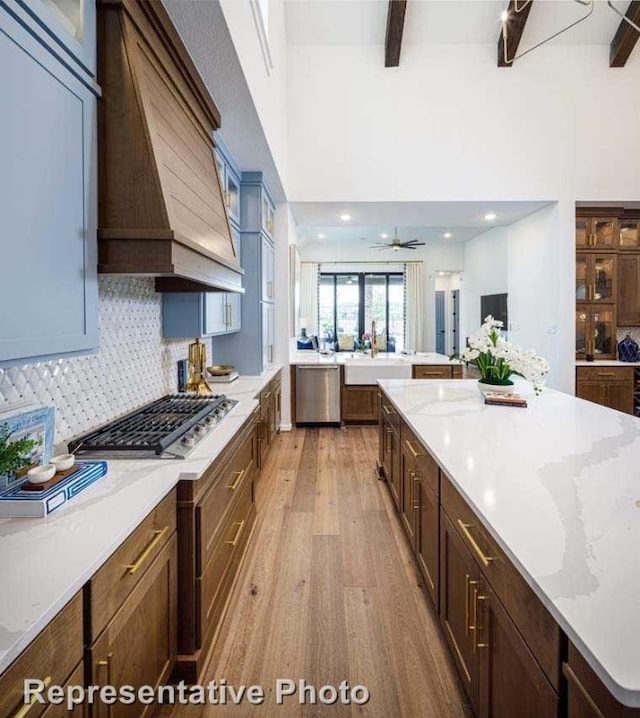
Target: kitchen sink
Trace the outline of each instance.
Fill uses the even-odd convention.
[[[411,364],[400,359],[385,359],[384,362],[369,358],[360,360],[355,359],[345,362],[345,384],[350,385],[372,385],[376,384],[377,380],[397,378],[410,379],[412,374],[412,369]]]

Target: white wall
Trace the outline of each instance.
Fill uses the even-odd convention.
[[[465,347],[466,337],[478,330],[482,319],[480,296],[504,293],[508,291],[507,243],[508,237],[508,227],[497,227],[466,243],[464,253],[464,266],[463,289],[461,293],[461,316],[460,321],[461,339],[461,350]]]
[[[574,327],[575,295],[573,291],[575,258],[572,250],[569,261],[562,256],[560,239],[566,231],[562,225],[563,220],[573,228],[575,215],[561,206],[555,205],[543,209],[508,227],[507,254],[510,339],[525,349],[533,349],[549,361],[551,368],[546,385],[572,392],[574,371],[571,363],[563,360],[563,356],[574,356]]]
[[[624,70],[608,68],[608,46],[546,45],[508,69],[496,67],[496,45],[405,45],[400,68],[384,69],[380,46],[289,46],[289,155],[290,199],[296,201],[376,201],[505,199],[531,199],[634,200],[640,186],[640,162],[629,162],[629,148],[637,146],[637,118],[640,114],[640,53],[633,54]]]
[[[288,50],[286,42],[285,13],[285,0],[269,0],[269,44],[273,66],[268,73],[263,57],[250,2],[235,0],[219,0],[239,60],[268,144],[285,191],[287,193],[288,177],[288,70]]]

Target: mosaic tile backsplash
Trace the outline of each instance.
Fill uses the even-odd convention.
[[[59,447],[73,437],[88,431],[163,395],[177,391],[176,361],[187,357],[188,341],[163,339],[161,328],[161,295],[155,292],[153,278],[104,276],[99,278],[99,316],[100,346],[96,354],[53,360],[0,369],[0,412],[17,402],[32,401],[56,407],[55,443]],[[206,351],[211,359],[211,345],[209,341]]]

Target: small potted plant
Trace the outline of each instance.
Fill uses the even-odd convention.
[[[6,423],[0,426],[0,486],[11,478],[15,476],[20,469],[27,468],[29,464],[29,456],[31,452],[39,443],[36,439],[26,438],[22,438],[12,442],[10,440],[12,433]]]
[[[477,333],[471,336],[468,341],[469,346],[459,355],[463,361],[475,364],[481,375],[479,385],[481,389],[507,393],[512,391],[514,383],[510,376],[516,375],[531,381],[536,395],[542,391],[543,377],[549,372],[549,364],[545,359],[537,355],[534,350],[524,351],[518,346],[506,340],[501,334],[502,322],[488,316]]]

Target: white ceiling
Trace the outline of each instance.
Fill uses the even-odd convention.
[[[552,201],[492,202],[360,202],[355,203],[317,202],[294,202],[291,206],[297,226],[298,242],[302,245],[310,242],[328,244],[335,243],[367,246],[371,243],[392,240],[396,225],[400,240],[419,239],[430,242],[439,241],[463,242],[478,236],[492,227],[509,225],[548,205]],[[489,212],[495,212],[496,220],[488,221],[483,218]],[[345,222],[339,218],[345,212],[351,216],[351,221]],[[450,232],[453,236],[446,241],[443,236],[445,232]],[[388,234],[389,238],[385,240],[380,238],[383,233]],[[319,238],[320,233],[326,237]]]
[[[384,45],[388,0],[286,0],[287,42],[294,45]],[[408,0],[404,27],[403,44],[483,44],[496,42],[500,33],[500,14],[508,5],[507,0]],[[574,0],[535,0],[528,19],[520,49],[524,49],[548,37],[586,14],[586,8]],[[586,20],[551,42],[558,44],[609,44],[621,20],[606,4],[606,0],[595,0],[593,14]],[[615,0],[617,7],[624,13],[629,5],[628,0]]]

